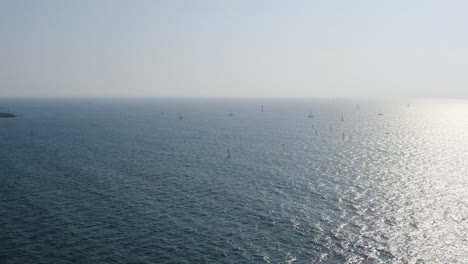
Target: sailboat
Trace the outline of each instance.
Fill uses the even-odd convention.
[[[360,109],[360,105],[358,103],[356,106],[357,111],[358,110]]]
[[[183,117],[179,112],[178,117],[178,119],[181,120],[183,119]]]
[[[231,116],[235,115],[232,113],[232,111],[227,115]]]
[[[313,117],[312,113],[309,113],[308,118],[312,118]]]
[[[264,107],[262,103],[261,108],[261,112],[264,112]]]
[[[344,122],[343,114],[341,112],[341,122]]]
[[[225,155],[226,158],[230,158],[231,154],[230,150],[228,147]]]

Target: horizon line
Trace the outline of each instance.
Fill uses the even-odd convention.
[[[1,99],[57,99],[136,99],[218,99],[216,98],[223,99],[319,99],[332,100],[336,99],[365,100],[419,100],[434,99],[457,100],[468,100],[468,97],[433,96],[364,96],[360,95],[352,96],[326,96],[306,95],[302,96],[298,95],[253,95],[249,96],[245,95],[174,95],[6,95],[4,96],[0,95]]]

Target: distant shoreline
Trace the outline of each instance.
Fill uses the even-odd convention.
[[[10,113],[8,113],[0,112],[0,118],[11,118],[16,117],[14,114]]]

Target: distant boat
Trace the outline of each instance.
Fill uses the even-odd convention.
[[[358,110],[360,109],[360,105],[358,103],[356,106],[357,111]]]
[[[264,112],[264,107],[262,103],[261,106],[261,112]]]
[[[286,149],[286,148],[285,144],[282,144],[282,150],[285,151]]]
[[[381,112],[379,112],[378,115],[381,116],[384,114]]]
[[[315,117],[310,113],[309,112],[308,118],[310,118]]]
[[[342,112],[341,115],[341,122],[345,121],[344,120]]]
[[[234,115],[232,112],[232,111],[227,115],[231,116],[235,116]]]
[[[178,119],[181,120],[183,119],[183,117],[179,112],[178,117]]]
[[[231,154],[230,150],[228,147],[225,155],[226,158],[230,158]]]

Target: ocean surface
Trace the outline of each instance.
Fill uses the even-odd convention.
[[[321,99],[143,99],[89,98],[25,99],[3,98],[0,102],[0,112],[9,110],[19,116],[13,119],[0,119],[0,263],[407,263],[468,263],[468,100],[369,101]],[[232,154],[230,158],[224,157],[228,147]]]

